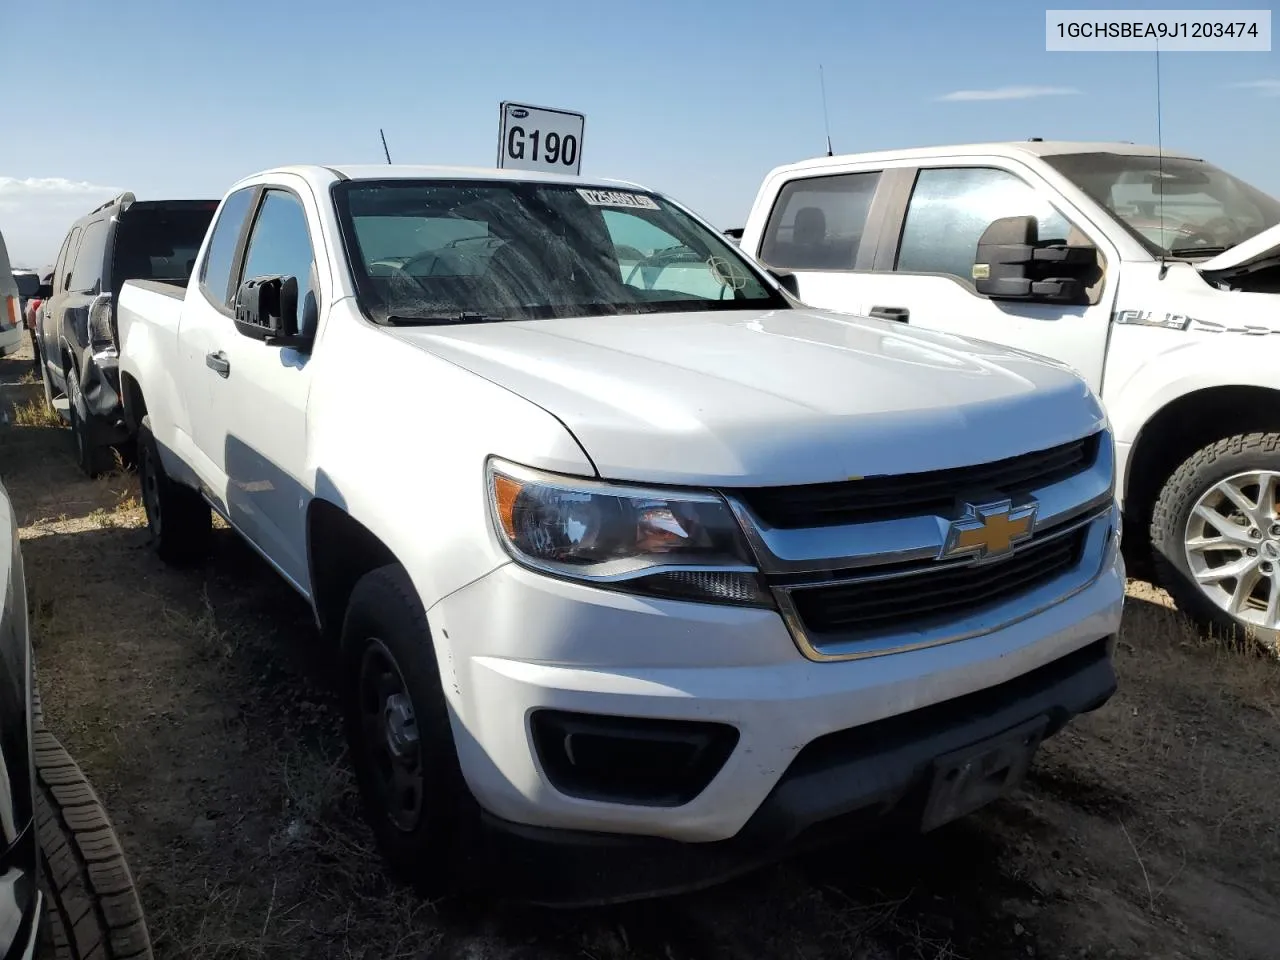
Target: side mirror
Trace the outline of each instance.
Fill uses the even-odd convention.
[[[1092,246],[1041,243],[1038,239],[1038,225],[1035,216],[1020,216],[998,219],[990,224],[980,238],[972,268],[972,278],[977,292],[993,300],[1070,304],[1086,303],[1086,290],[1097,278],[1097,253]]]
[[[794,273],[786,273],[777,271],[772,269],[768,271],[771,277],[793,297],[799,299],[799,290],[798,281]]]
[[[38,288],[35,298],[42,300],[46,300],[52,297],[52,283],[41,284]]]
[[[305,351],[310,347],[312,337],[299,333],[298,286],[297,277],[272,275],[252,278],[243,281],[238,289],[235,304],[235,325],[240,334],[263,342],[270,346],[288,347]]]

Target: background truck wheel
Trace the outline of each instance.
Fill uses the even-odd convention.
[[[45,727],[37,725],[33,731],[36,774],[35,804],[37,829],[41,852],[41,885],[46,901],[40,936],[41,960],[151,960],[153,954],[138,894],[111,822],[86,777],[61,744]]]
[[[1185,461],[1166,482],[1153,511],[1151,531],[1157,577],[1184,613],[1225,633],[1250,635],[1276,653],[1280,646],[1280,433],[1252,433],[1228,437],[1202,448]]]
[[[347,733],[366,816],[392,874],[432,896],[465,890],[465,856],[479,811],[460,768],[425,611],[405,570],[396,564],[371,571],[358,581],[351,596],[341,635]]]
[[[136,435],[137,466],[142,499],[154,548],[163,561],[176,565],[193,563],[207,556],[211,545],[212,519],[210,508],[196,491],[171,479],[165,471],[150,424],[149,416],[144,416]]]
[[[34,328],[30,328],[28,331],[32,349],[32,367],[33,375],[37,377],[41,377],[43,366],[39,344]]]
[[[74,365],[68,368],[67,377],[67,391],[70,423],[76,446],[77,461],[83,473],[91,478],[95,478],[109,471],[114,464],[111,448],[94,445],[86,420],[87,410]]]
[[[46,407],[50,410],[54,410],[54,394],[47,370],[43,358],[43,354],[39,345],[40,341],[37,338],[36,355],[36,361],[38,365],[38,374],[41,379]]]

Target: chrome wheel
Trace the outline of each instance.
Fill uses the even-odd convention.
[[[359,684],[359,706],[362,731],[372,768],[374,784],[380,807],[392,824],[401,831],[410,832],[416,829],[421,819],[424,793],[424,778],[418,727],[412,702],[397,662],[387,647],[379,640],[370,638],[361,660]]]
[[[1265,470],[1240,473],[1218,482],[1201,495],[1191,510],[1184,535],[1184,548],[1188,567],[1199,589],[1211,602],[1242,624],[1273,634],[1280,629],[1280,520],[1277,516],[1277,488],[1280,484],[1280,473]]]

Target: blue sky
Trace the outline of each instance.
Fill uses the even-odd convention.
[[[0,60],[11,122],[23,123],[27,136],[0,136],[0,224],[15,259],[43,263],[52,257],[69,222],[115,188],[131,189],[140,197],[220,196],[232,180],[261,168],[288,162],[382,162],[378,128],[383,126],[396,162],[493,164],[501,99],[578,109],[587,115],[582,173],[635,180],[672,194],[723,227],[741,224],[761,178],[772,166],[825,152],[817,64],[823,62],[836,152],[1027,137],[1155,141],[1154,60],[1144,53],[1047,53],[1044,49],[1044,6],[1011,0],[871,4],[840,0],[794,0],[784,5],[747,0],[650,0],[638,5],[579,1],[359,4],[326,0],[219,0],[215,2],[55,0],[25,5],[14,0],[0,14],[0,33],[21,39]],[[1280,52],[1263,53],[1171,53],[1163,55],[1165,145],[1197,153],[1280,196]],[[1078,90],[990,99],[939,100],[949,92],[1011,89]],[[56,46],[38,42],[56,32]]]

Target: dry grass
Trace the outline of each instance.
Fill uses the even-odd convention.
[[[26,427],[62,427],[62,420],[58,413],[40,401],[31,400],[14,407],[13,416],[13,422],[15,426]]]

